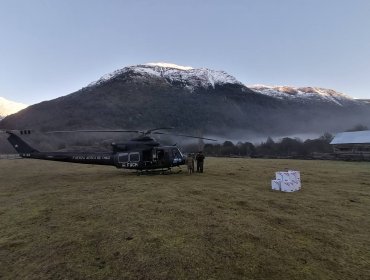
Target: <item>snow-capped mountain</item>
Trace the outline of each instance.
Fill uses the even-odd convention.
[[[8,115],[13,114],[27,107],[28,105],[7,100],[7,99],[0,97],[0,119],[1,119]]]
[[[151,63],[126,67],[105,75],[98,80],[89,84],[88,87],[97,86],[112,80],[126,73],[138,74],[145,77],[154,77],[163,79],[172,84],[175,83],[183,86],[190,91],[193,91],[198,88],[215,88],[216,85],[233,84],[243,85],[236,78],[223,71],[218,71],[205,68],[193,68],[189,66],[182,66],[170,63],[165,63],[161,62],[159,63]]]
[[[88,87],[92,87],[99,86],[118,78],[126,74],[130,74],[142,79],[158,78],[171,85],[175,85],[180,86],[191,92],[201,89],[213,89],[217,86],[232,84],[250,89],[258,93],[282,100],[289,100],[302,103],[323,102],[333,104],[340,106],[344,106],[357,101],[349,96],[330,89],[326,89],[317,87],[302,87],[280,86],[271,86],[261,85],[245,86],[234,77],[223,71],[218,71],[205,68],[195,68],[188,66],[182,66],[170,63],[158,62],[160,63],[150,63],[125,67],[103,76],[98,80],[89,84]]]
[[[228,135],[241,132],[247,135],[289,135],[301,133],[317,133],[341,131],[352,127],[357,124],[370,125],[370,108],[366,104],[334,91],[320,88],[273,87],[261,86],[247,87],[228,73],[204,68],[195,68],[165,63],[152,63],[126,67],[105,75],[97,81],[69,95],[30,106],[20,113],[6,117],[0,123],[0,128],[17,129],[27,127],[40,130],[87,129],[148,129],[158,127],[175,127],[178,132],[195,134],[200,131],[214,135]]]
[[[317,87],[303,87],[281,86],[252,85],[254,86],[247,86],[251,89],[262,94],[283,100],[290,100],[298,102],[322,102],[335,104],[339,106],[343,106],[347,105],[351,103],[357,103],[358,101],[349,96],[330,89],[321,88]]]

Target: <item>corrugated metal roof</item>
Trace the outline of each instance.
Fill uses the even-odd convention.
[[[366,131],[346,132],[338,133],[331,142],[330,144],[360,144],[369,143],[370,145],[370,129]]]

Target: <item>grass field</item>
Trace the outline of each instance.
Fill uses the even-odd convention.
[[[206,158],[204,174],[145,175],[140,176],[111,167],[82,165],[32,160],[0,160],[0,279],[6,279],[362,279],[370,279],[370,163],[354,163],[334,161],[314,161]],[[294,193],[274,192],[270,190],[270,183],[275,171],[287,169],[300,169],[302,178],[302,191]]]

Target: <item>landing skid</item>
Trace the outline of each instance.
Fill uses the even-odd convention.
[[[163,169],[147,170],[137,170],[136,174],[139,176],[140,175],[167,175],[178,174],[182,172],[182,171],[181,167],[178,167],[178,170],[174,171],[173,172],[172,168]]]

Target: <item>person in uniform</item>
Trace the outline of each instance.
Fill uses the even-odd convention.
[[[186,159],[187,168],[188,172],[188,174],[192,174],[194,171],[194,159],[193,154],[191,154],[189,153]]]
[[[203,173],[203,171],[204,161],[205,157],[201,150],[200,153],[199,151],[196,157],[197,167],[197,172],[202,173]]]

